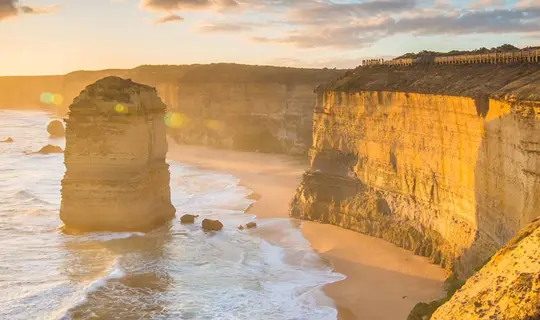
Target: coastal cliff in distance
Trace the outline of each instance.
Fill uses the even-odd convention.
[[[462,279],[468,277],[527,224],[539,215],[540,195],[540,64],[488,65],[417,65],[405,67],[379,65],[351,70],[342,78],[318,88],[314,120],[313,143],[310,153],[311,170],[306,173],[291,204],[291,216],[335,225],[379,237],[431,259]]]
[[[327,69],[307,69],[218,63],[206,65],[186,65],[142,66],[128,70],[115,69],[96,71],[77,71],[61,76],[27,77],[0,77],[0,90],[3,94],[0,104],[0,108],[29,109],[50,109],[61,115],[65,114],[72,101],[88,85],[106,76],[117,76],[155,87],[170,113],[169,134],[180,143],[197,144],[240,150],[295,154],[305,154],[311,144],[313,109],[315,98],[313,91],[320,83],[324,83],[344,74],[344,71]],[[47,104],[40,100],[40,96],[46,91],[60,97]]]
[[[312,132],[313,106],[315,102],[314,89],[320,84],[343,74],[343,72],[334,70],[303,69],[268,67],[263,66],[254,68],[249,66],[216,64],[218,65],[207,65],[191,70],[180,80],[177,90],[178,101],[173,108],[181,116],[182,122],[172,136],[181,143],[201,144],[238,150],[293,154],[305,154],[311,144]]]

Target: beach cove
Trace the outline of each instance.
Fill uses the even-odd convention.
[[[296,224],[310,243],[312,248],[331,264],[335,271],[346,276],[344,280],[325,285],[323,289],[327,296],[333,300],[338,310],[338,319],[379,319],[384,320],[405,319],[416,303],[435,300],[444,296],[444,282],[446,275],[443,269],[424,258],[379,239],[367,236],[334,226],[291,219],[291,223]],[[169,139],[168,159],[194,165],[199,168],[227,173],[239,178],[241,183],[254,191],[251,197],[257,201],[250,206],[247,212],[256,215],[258,223],[274,219],[289,219],[288,213],[289,203],[308,165],[307,159],[281,155],[212,149],[200,146],[180,145]],[[253,232],[270,242],[280,243],[271,228],[260,228]]]

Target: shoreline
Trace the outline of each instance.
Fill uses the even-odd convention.
[[[346,320],[365,319],[397,320],[405,319],[416,303],[431,301],[446,296],[443,287],[446,275],[443,269],[430,263],[426,258],[415,256],[410,252],[379,239],[331,225],[299,220],[292,220],[298,223],[300,229],[312,248],[324,260],[330,263],[334,271],[347,276],[344,280],[324,285],[323,291],[334,303],[338,311],[338,319]],[[302,175],[309,166],[307,159],[283,155],[244,152],[189,145],[181,145],[169,139],[168,159],[194,165],[200,168],[231,174],[240,180],[239,184],[250,188],[254,192],[249,196],[256,201],[246,211],[259,219],[288,218],[289,203],[302,179]],[[262,238],[272,239],[271,233],[258,232]]]

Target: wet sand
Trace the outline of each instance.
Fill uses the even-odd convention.
[[[440,267],[429,263],[427,259],[417,256],[382,240],[333,226],[304,221],[301,226],[304,235],[314,249],[334,266],[335,271],[346,275],[347,279],[324,286],[325,293],[334,300],[339,312],[339,319],[384,320],[396,320],[405,319],[410,311],[417,302],[434,300],[444,296],[443,285],[446,275]],[[207,147],[179,145],[170,139],[168,157],[173,160],[193,164],[199,167],[231,174],[239,178],[240,182],[256,192],[252,196],[258,201],[248,210],[260,219],[269,218],[288,218],[289,204],[308,164],[308,160],[289,156],[213,149]]]

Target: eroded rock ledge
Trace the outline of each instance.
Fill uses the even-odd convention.
[[[537,219],[522,230],[477,273],[467,281],[463,287],[454,294],[452,298],[438,309],[433,316],[432,320],[461,319],[487,319],[510,320],[531,320],[540,319],[540,219]]]
[[[379,66],[359,68],[349,73],[343,78],[319,88],[314,120],[313,145],[310,152],[311,166],[291,204],[291,216],[329,223],[379,237],[428,257],[463,278],[468,276],[504,245],[524,226],[538,216],[540,202],[540,65],[473,66],[395,67]]]
[[[170,179],[168,165],[165,161],[167,150],[166,131],[164,122],[165,106],[153,88],[116,77],[107,77],[89,86],[76,98],[71,106],[66,123],[65,175],[62,181],[62,199],[60,216],[66,227],[87,231],[103,230],[112,231],[139,231],[151,229],[169,220],[174,216],[175,208],[171,205],[169,183]]]

